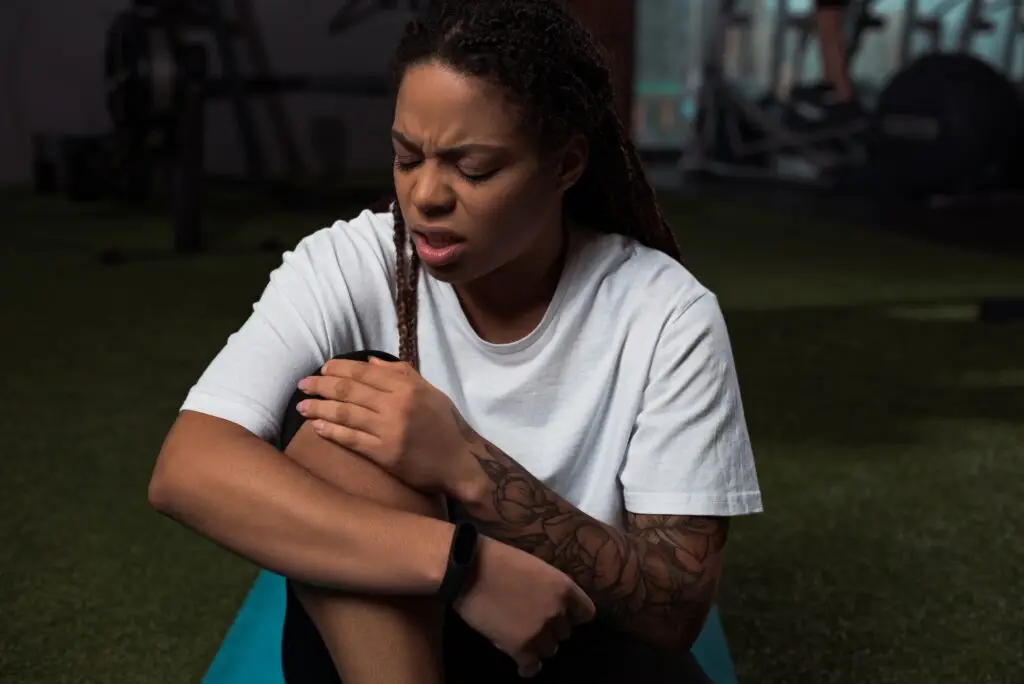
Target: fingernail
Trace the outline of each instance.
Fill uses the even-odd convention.
[[[303,400],[297,404],[297,411],[301,414],[306,414],[308,411],[310,406],[309,401]]]
[[[300,380],[297,386],[301,391],[307,391],[311,389],[312,382],[308,378],[304,378]]]

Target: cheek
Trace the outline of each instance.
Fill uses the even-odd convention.
[[[409,184],[408,174],[401,172],[396,166],[393,170],[393,179],[396,196],[400,199],[400,203],[404,206],[406,196],[408,195],[410,183]]]
[[[551,193],[533,178],[510,179],[503,183],[486,184],[469,190],[463,193],[463,205],[469,219],[475,224],[487,227],[489,241],[500,241],[505,243],[518,240],[529,240],[528,231],[524,231],[524,227],[536,223],[538,218],[544,215],[551,204]]]
[[[410,198],[412,190],[411,174],[403,173],[396,169],[393,173],[395,197],[398,205],[403,215],[410,221],[416,220],[413,204]]]

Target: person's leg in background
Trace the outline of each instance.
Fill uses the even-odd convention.
[[[817,124],[840,124],[863,117],[863,112],[856,97],[849,65],[847,41],[843,31],[850,0],[814,0],[814,24],[818,41],[824,81],[816,86],[794,88],[791,97],[798,104],[818,109],[807,117]]]
[[[328,684],[344,680],[345,684],[439,684],[443,681],[442,644],[443,610],[441,604],[429,598],[373,597],[350,595],[304,585],[289,580],[287,610],[282,646],[282,662],[286,684]],[[317,436],[298,413],[294,405],[307,396],[297,391],[288,406],[281,433],[281,447],[284,453],[315,475],[344,491],[391,507],[434,517],[446,516],[443,498],[425,495],[408,487],[369,461]],[[396,361],[392,356],[375,352],[362,352],[336,357],[365,361],[372,355]]]
[[[815,24],[821,52],[824,79],[831,89],[834,101],[838,103],[849,102],[854,99],[854,94],[847,56],[847,46],[843,30],[848,0],[815,0]]]

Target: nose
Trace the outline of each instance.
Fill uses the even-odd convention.
[[[443,170],[436,164],[428,162],[422,165],[416,175],[411,195],[411,199],[419,212],[425,216],[433,216],[444,215],[454,210],[455,198],[454,190],[447,181]]]

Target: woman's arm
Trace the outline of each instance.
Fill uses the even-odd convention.
[[[447,522],[390,509],[344,493],[316,477],[243,428],[221,419],[187,411],[181,413],[162,447],[149,488],[149,500],[158,511],[262,567],[309,584],[364,593],[415,595],[435,593],[444,573],[453,526]]]
[[[707,293],[679,309],[664,328],[652,361],[642,409],[637,417],[620,476],[625,506],[624,533],[579,511],[532,476],[514,460],[461,423],[464,440],[480,466],[476,481],[464,487],[465,506],[484,522],[489,535],[531,551],[570,574],[594,600],[600,611],[650,643],[673,647],[688,647],[701,631],[721,574],[729,517],[761,510],[760,495],[724,318],[714,296]]]
[[[654,646],[670,649],[688,649],[698,636],[712,604],[721,569],[729,520],[709,517],[628,515],[626,533],[586,515],[552,491],[501,450],[478,436],[463,422],[467,445],[481,466],[478,478],[463,485],[460,500],[468,514],[480,522],[483,533],[530,552],[568,574],[593,599],[599,615]]]
[[[158,510],[256,564],[303,583],[362,594],[434,595],[445,572],[454,527],[450,523],[381,506],[348,494],[317,477],[246,430],[223,420],[192,412],[182,412],[164,444],[150,486],[150,500]],[[520,550],[481,535],[472,578],[453,605],[466,622],[514,659],[523,668],[533,667],[561,637],[567,618],[573,625],[592,619],[595,607],[585,593],[563,573]]]

